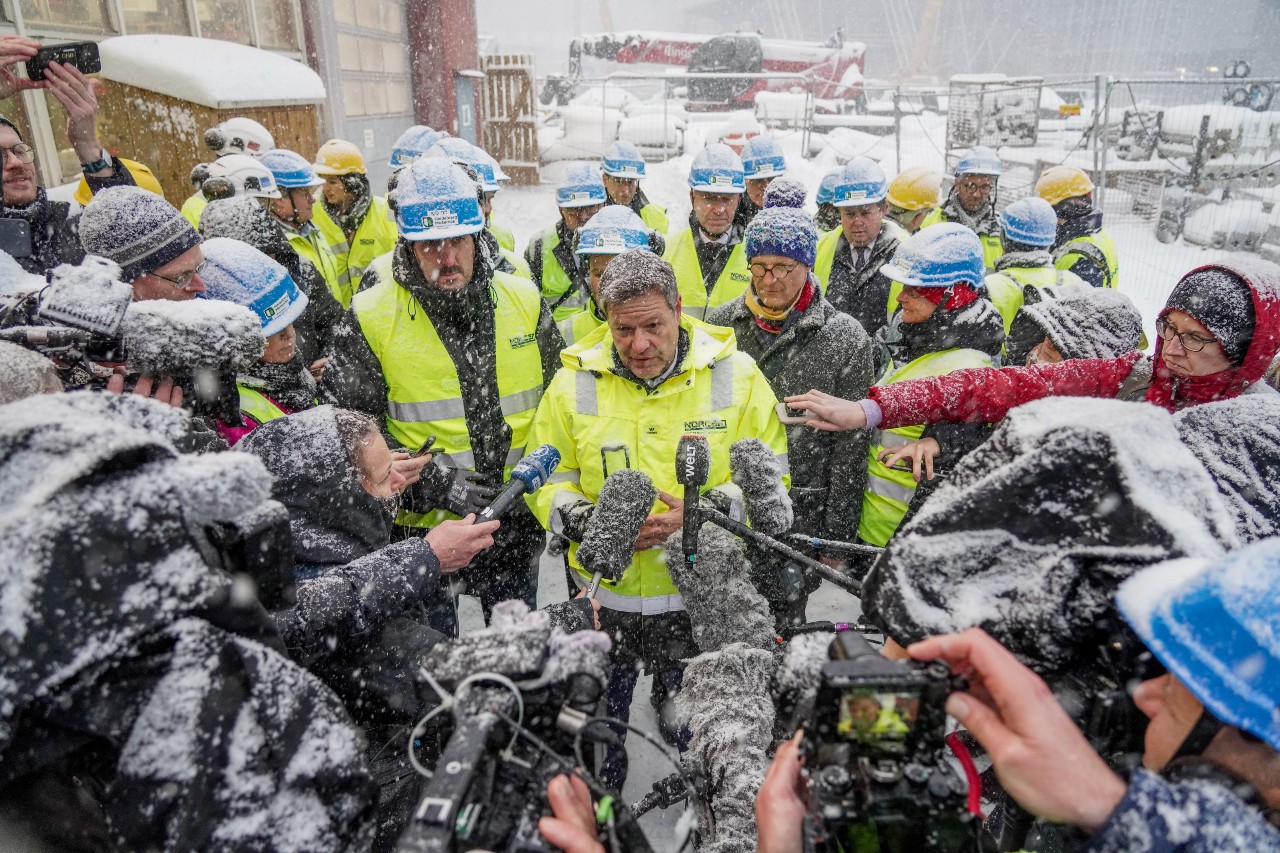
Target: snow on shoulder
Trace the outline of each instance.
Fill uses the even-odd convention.
[[[107,39],[99,44],[104,78],[217,109],[248,107],[258,105],[287,105],[320,103],[326,99],[326,91],[320,77],[304,64],[261,49],[225,41],[182,36],[149,34],[124,36]]]

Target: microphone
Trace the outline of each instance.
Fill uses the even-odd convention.
[[[601,487],[594,510],[588,522],[577,552],[577,557],[582,566],[593,574],[586,598],[593,598],[603,577],[607,575],[611,581],[619,579],[633,558],[635,541],[657,498],[657,491],[648,475],[638,470],[626,468],[616,471],[608,476]]]
[[[696,562],[701,518],[699,511],[700,491],[709,478],[711,461],[708,440],[703,436],[686,434],[679,439],[676,455],[676,479],[684,487],[684,507],[682,521],[682,544],[684,560],[691,563]]]
[[[476,516],[475,523],[482,523],[501,517],[515,501],[527,493],[535,492],[544,485],[561,462],[561,453],[552,445],[544,444],[531,451],[513,467],[510,478],[494,501]]]
[[[774,452],[759,438],[746,438],[733,443],[730,449],[730,462],[731,480],[742,491],[748,520],[754,529],[771,536],[778,536],[790,530],[794,522],[794,513],[790,497],[783,483],[783,473]]]

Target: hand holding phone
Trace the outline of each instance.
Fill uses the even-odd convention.
[[[786,403],[780,401],[775,408],[778,418],[780,422],[787,425],[802,424],[810,417],[809,413],[804,409],[788,407]]]
[[[47,46],[39,49],[35,56],[26,62],[28,77],[34,81],[44,80],[46,70],[51,63],[55,62],[73,65],[85,75],[101,72],[101,63],[98,45],[94,42],[80,42]]]

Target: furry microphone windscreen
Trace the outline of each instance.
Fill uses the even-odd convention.
[[[611,580],[618,580],[633,559],[635,541],[657,498],[657,491],[648,475],[633,469],[621,469],[609,475],[601,487],[596,503],[596,507],[588,523],[577,552],[577,558],[585,569],[593,573],[598,571]]]
[[[125,316],[122,331],[129,371],[151,376],[190,377],[202,370],[235,371],[253,364],[263,353],[265,343],[260,319],[249,309],[233,303],[208,299],[177,301],[154,300],[132,303]]]
[[[773,451],[761,439],[747,438],[734,442],[730,449],[730,466],[732,482],[743,492],[747,516],[753,528],[772,537],[789,531],[795,521],[790,497],[783,482],[783,471]]]
[[[700,530],[698,559],[691,563],[683,558],[681,532],[673,533],[664,543],[663,549],[668,571],[680,591],[693,628],[694,640],[702,651],[714,651],[733,643],[742,643],[757,649],[771,650],[775,642],[774,623],[767,601],[754,587],[747,568],[743,544],[736,536],[708,522]]]

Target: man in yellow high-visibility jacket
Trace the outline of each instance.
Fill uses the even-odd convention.
[[[397,521],[406,535],[419,535],[444,520],[477,512],[491,502],[528,444],[530,426],[545,385],[558,368],[557,355],[563,344],[549,312],[528,280],[493,271],[486,253],[477,250],[476,236],[485,227],[475,184],[461,166],[440,158],[422,158],[401,170],[390,200],[400,234],[394,250],[374,262],[336,333],[320,392],[324,401],[379,417],[393,445],[415,452],[435,437],[434,461],[404,494]],[[458,574],[488,613],[499,600],[522,597],[532,607],[536,590],[536,565],[545,539],[541,527],[524,506],[505,514],[494,545]],[[450,630],[453,615],[451,609],[432,619],[433,628]]]
[[[361,278],[374,259],[392,250],[396,239],[396,228],[389,216],[385,198],[373,194],[368,178],[364,158],[357,146],[344,140],[333,139],[322,145],[316,155],[315,172],[324,181],[313,218],[314,223],[324,237],[337,263],[339,285],[352,295],[359,290]]]
[[[576,584],[584,588],[592,577],[577,561],[577,550],[607,472],[629,467],[646,472],[659,490],[659,503],[644,524],[634,546],[634,559],[618,579],[603,581],[595,597],[601,602],[600,626],[614,637],[614,671],[608,689],[608,714],[626,720],[640,660],[668,695],[678,689],[682,673],[680,659],[696,653],[682,597],[663,562],[661,544],[681,523],[685,496],[672,463],[682,433],[705,435],[710,449],[710,472],[703,496],[733,512],[740,495],[729,478],[729,447],[739,438],[756,437],[767,443],[785,466],[786,436],[775,412],[776,399],[767,380],[749,356],[737,351],[733,330],[710,326],[681,313],[681,299],[671,266],[645,249],[632,249],[615,258],[606,268],[598,292],[608,323],[562,353],[563,367],[548,387],[529,436],[530,445],[550,443],[562,452],[561,466],[546,487],[526,498],[542,525],[571,541],[566,557]],[[619,788],[625,775],[625,750],[611,748],[601,777]]]
[[[561,219],[531,240],[523,255],[535,282],[557,323],[585,310],[590,300],[584,268],[575,254],[578,232],[607,202],[607,195],[598,168],[585,162],[568,165],[555,193]]]
[[[996,188],[1004,167],[996,151],[984,146],[975,146],[964,153],[957,162],[952,189],[943,204],[931,212],[921,223],[921,228],[941,222],[954,222],[969,228],[977,234],[983,246],[983,260],[985,269],[989,272],[994,271],[996,262],[1002,253],[999,225],[996,216]]]

